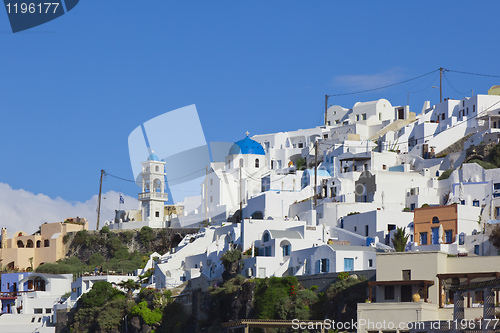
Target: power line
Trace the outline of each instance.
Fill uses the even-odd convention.
[[[500,78],[500,76],[496,75],[481,74],[477,73],[466,72],[462,71],[458,71],[447,69],[446,70],[446,71],[458,73],[463,74],[473,75],[478,76],[491,77]]]
[[[448,75],[444,75],[445,78],[448,83],[453,90],[460,95],[463,96],[469,92],[471,92],[471,90],[469,90],[465,92],[460,92],[455,88],[454,87],[449,80],[447,76]]]
[[[135,181],[127,179],[113,175],[109,173],[105,172],[106,177],[107,176],[111,176],[111,177],[125,181],[131,182],[135,183]]]
[[[399,82],[384,86],[365,90],[347,93],[336,94],[328,95],[328,97],[344,96],[349,95],[364,93],[379,90],[398,85],[412,81],[431,74],[435,72],[439,71],[439,69],[437,69],[430,72],[420,75],[416,77]]]

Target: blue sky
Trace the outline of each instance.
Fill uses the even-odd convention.
[[[0,111],[2,126],[0,133],[0,181],[11,187],[71,202],[85,202],[98,192],[100,169],[121,177],[132,179],[127,143],[128,134],[142,123],[165,112],[195,103],[208,141],[238,141],[248,130],[252,135],[312,127],[323,124],[324,94],[338,94],[373,88],[409,79],[442,67],[459,71],[500,75],[498,33],[495,15],[500,8],[498,1],[297,1],[292,0],[254,1],[164,1],[82,0],[72,11],[53,21],[28,31],[12,34],[5,11],[0,9]],[[329,103],[351,108],[355,102],[386,98],[394,105],[406,104],[409,91],[411,111],[419,113],[424,100],[439,101],[438,73],[390,88],[364,94],[333,97]],[[500,78],[489,78],[448,72],[443,83],[444,97],[459,98],[475,93],[485,93],[493,84],[500,84]],[[121,191],[135,198],[139,189],[136,185],[108,177],[104,184],[104,191]]]

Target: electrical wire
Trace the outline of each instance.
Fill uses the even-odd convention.
[[[105,176],[110,176],[117,179],[121,180],[135,183],[135,181],[127,179],[113,175],[109,173],[105,172],[105,174],[104,172]]]
[[[479,76],[489,77],[500,78],[500,76],[496,75],[492,75],[484,74],[475,73],[460,71],[453,70],[447,69],[444,70],[446,71],[453,72],[463,74],[465,74]]]
[[[412,81],[431,74],[440,70],[438,69],[432,71],[418,76],[413,78],[392,84],[376,88],[369,89],[365,90],[347,93],[336,94],[328,95],[328,97],[332,97],[341,96],[351,95],[369,92],[379,90],[398,85]]]
[[[449,80],[447,76],[447,74],[446,76],[444,72],[443,75],[445,79],[453,90],[457,93],[463,97],[465,97],[465,96],[467,93],[472,91],[473,90],[469,90],[465,92],[460,92],[455,88],[454,87]]]

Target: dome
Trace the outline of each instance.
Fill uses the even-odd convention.
[[[228,155],[243,154],[265,155],[265,153],[264,149],[261,144],[256,141],[251,139],[247,136],[242,140],[235,142],[231,148],[230,149]]]
[[[160,161],[159,157],[153,152],[149,155],[148,160],[149,161]]]

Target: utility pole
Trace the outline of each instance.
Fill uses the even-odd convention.
[[[329,95],[325,95],[325,108],[324,123],[325,127],[327,124],[327,117],[328,101]]]
[[[100,183],[98,199],[97,215],[97,219],[96,230],[99,230],[100,216],[101,203],[102,185],[104,174],[105,176],[105,172],[102,168],[101,170]]]
[[[439,85],[440,93],[440,102],[442,102],[443,101],[442,96],[442,79],[444,68],[440,67],[439,69],[440,73],[440,87]]]
[[[316,141],[315,144],[315,159],[314,184],[314,207],[316,207],[317,203],[317,166],[318,148],[318,141]]]

